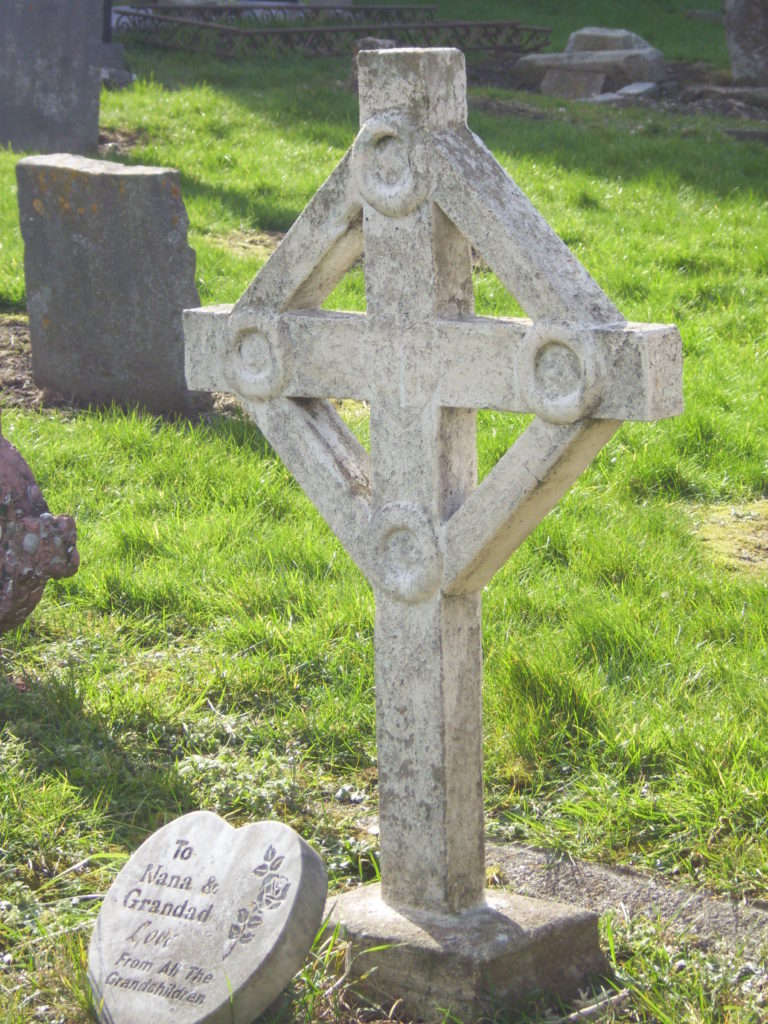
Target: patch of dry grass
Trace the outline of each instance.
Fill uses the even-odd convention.
[[[768,576],[768,498],[739,505],[714,505],[699,507],[694,514],[697,532],[707,550],[715,561],[735,571],[754,577]]]

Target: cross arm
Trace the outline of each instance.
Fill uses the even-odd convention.
[[[614,420],[590,420],[570,425],[556,425],[537,419],[525,431],[478,487],[443,527],[443,541],[445,550],[443,590],[449,594],[465,594],[480,590],[505,563],[509,557],[551,510],[610,438],[620,424]]]
[[[368,399],[371,383],[366,370],[366,349],[369,330],[364,314],[325,312],[275,314],[253,309],[242,313],[228,304],[184,311],[185,364],[188,387],[196,390],[233,392],[242,398],[262,400],[275,397],[326,397]]]
[[[444,588],[447,593],[469,593],[484,586],[591,462],[624,419],[652,420],[678,414],[682,409],[682,347],[677,329],[672,326],[624,323],[583,328],[522,321],[489,321],[481,342],[486,360],[477,352],[466,354],[483,373],[475,372],[475,383],[484,382],[484,392],[473,395],[484,406],[537,412],[539,416],[444,526],[445,566]],[[451,386],[452,374],[446,374],[442,386]],[[463,373],[468,376],[472,363],[465,365]],[[462,382],[458,372],[455,386]],[[456,338],[456,324],[450,328]],[[513,334],[517,343],[509,344]]]
[[[349,151],[312,198],[270,258],[238,301],[236,308],[242,310],[257,308],[279,310],[318,307],[363,251],[362,207],[350,180],[350,155]]]
[[[626,323],[589,325],[472,317],[437,323],[435,329],[439,368],[438,401],[443,406],[493,409],[535,413],[552,422],[572,422],[580,418],[654,420],[679,414],[682,408],[681,391],[682,370],[681,341],[676,327],[669,325]]]
[[[372,556],[367,539],[370,516],[370,458],[330,403],[311,395],[354,393],[362,379],[360,351],[360,326],[365,318],[354,315],[318,314],[305,320],[300,313],[283,318],[253,310],[241,314],[224,305],[184,311],[186,375],[190,388],[234,392],[320,513],[366,576],[370,577]],[[327,335],[317,331],[317,320],[333,323],[332,344],[327,343]]]
[[[471,242],[507,289],[516,297],[527,314],[534,318],[551,317],[565,321],[575,317],[586,323],[613,323],[622,319],[618,310],[484,145],[468,128],[433,133],[430,140],[434,183],[432,199]]]

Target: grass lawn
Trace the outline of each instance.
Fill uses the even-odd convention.
[[[470,124],[630,320],[678,323],[685,350],[685,415],[669,422],[626,425],[485,591],[484,606],[486,809],[489,835],[523,840],[585,858],[640,867],[735,898],[768,899],[768,579],[765,562],[740,558],[750,529],[759,554],[768,489],[768,182],[765,147],[728,138],[720,122],[642,110],[609,110],[479,86],[470,93]],[[30,462],[53,512],[77,516],[82,568],[73,579],[50,585],[28,624],[3,638],[0,666],[0,1016],[11,1024],[84,1024],[92,1011],[83,969],[98,900],[131,851],[154,829],[189,809],[213,809],[235,824],[272,816],[293,825],[324,854],[334,886],[376,877],[376,787],[372,659],[373,603],[369,588],[258,431],[237,415],[195,423],[163,421],[138,413],[3,410],[3,432]],[[357,109],[345,62],[286,60],[232,64],[131,47],[128,60],[140,79],[129,91],[102,94],[101,129],[132,142],[121,161],[179,167],[202,303],[234,301],[355,137]],[[650,922],[627,924],[618,917],[604,921],[606,947],[631,998],[616,1020],[742,1024],[766,1020],[768,992],[739,964],[738,951],[704,953]],[[726,65],[721,26],[684,19],[689,0],[629,4],[618,0],[446,3],[440,15],[556,23],[555,46],[584,24],[620,25],[642,33],[672,58]],[[23,313],[25,298],[12,152],[0,150],[0,313]],[[342,1018],[338,991],[326,996],[333,950],[323,942],[292,993],[291,1015],[306,1022]],[[484,412],[477,431],[482,475],[490,469],[525,424],[524,418]],[[474,279],[478,313],[515,316],[515,301],[481,265]],[[330,304],[353,309],[364,305],[362,272],[356,270],[335,290]],[[352,405],[345,414],[365,441],[366,411]],[[352,806],[333,797],[346,784],[365,798]]]

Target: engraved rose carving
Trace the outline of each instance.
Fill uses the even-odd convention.
[[[284,860],[284,856],[279,855],[274,847],[270,844],[265,852],[263,861],[253,870],[253,874],[262,879],[255,900],[251,901],[251,908],[245,907],[238,909],[236,920],[230,925],[228,936],[228,945],[221,959],[227,959],[238,945],[248,944],[254,937],[257,929],[263,922],[264,912],[277,910],[287,897],[291,887],[291,880],[277,872]]]

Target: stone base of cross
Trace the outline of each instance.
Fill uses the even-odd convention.
[[[401,1012],[431,1019],[439,1006],[467,1019],[539,988],[567,995],[602,964],[595,914],[485,891],[483,828],[481,589],[553,506],[625,419],[654,420],[681,412],[681,342],[676,327],[628,323],[467,126],[464,58],[458,50],[363,51],[359,58],[360,132],[351,148],[236,305],[185,312],[187,382],[191,389],[235,392],[358,565],[376,593],[375,666],[382,884],[341,896],[335,913],[347,932],[358,973],[391,1002],[402,997]],[[534,413],[536,418],[478,487],[474,425],[479,407]],[[475,248],[532,319],[487,319],[473,314],[471,246]],[[354,262],[364,254],[366,314],[323,312],[321,303]],[[355,398],[370,402],[370,455],[353,437],[328,398]]]

